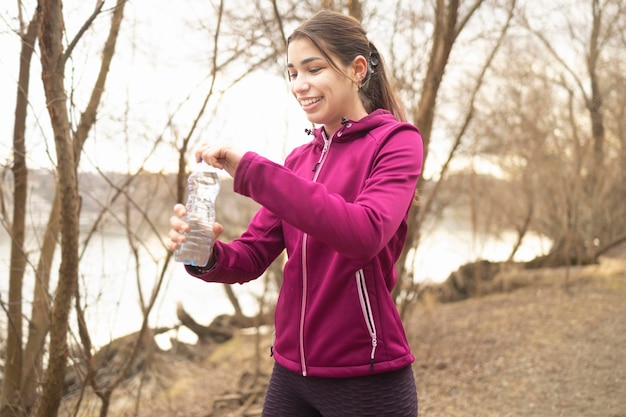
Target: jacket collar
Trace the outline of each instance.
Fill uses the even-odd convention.
[[[372,130],[377,127],[390,122],[398,122],[395,118],[389,111],[382,109],[377,109],[361,119],[357,121],[347,119],[343,119],[341,128],[334,133],[332,140],[335,142],[346,142],[363,137]],[[312,134],[314,137],[313,141],[316,146],[323,147],[324,143],[325,132],[323,126],[321,126],[312,130],[306,129],[307,134]]]

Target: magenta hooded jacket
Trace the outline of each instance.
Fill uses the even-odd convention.
[[[423,160],[423,143],[418,129],[409,123],[398,122],[389,111],[377,110],[358,121],[344,120],[340,129],[329,139],[321,128],[310,132],[314,140],[297,148],[287,157],[283,166],[251,152],[244,154],[234,175],[234,191],[251,198],[262,206],[252,219],[246,232],[239,238],[229,243],[217,241],[214,247],[216,264],[208,273],[197,274],[189,267],[189,273],[208,282],[243,283],[259,277],[284,249],[288,256],[275,312],[275,336],[273,354],[278,365],[306,376],[335,377],[354,377],[397,370],[411,364],[414,360],[397,310],[390,293],[398,280],[395,265],[407,235],[407,214],[412,203]]]

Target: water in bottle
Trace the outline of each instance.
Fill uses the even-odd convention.
[[[200,162],[188,179],[188,196],[186,206],[187,214],[182,220],[186,222],[190,228],[186,235],[186,241],[179,245],[175,253],[175,261],[189,265],[202,267],[207,265],[211,254],[213,234],[212,230],[215,219],[215,201],[220,189],[220,181],[216,171],[207,164]]]

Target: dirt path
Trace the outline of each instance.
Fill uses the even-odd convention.
[[[409,331],[416,356],[415,370],[420,402],[420,417],[492,416],[513,417],[539,416],[626,417],[626,276],[623,272],[606,276],[600,270],[587,268],[580,270],[570,277],[569,289],[565,289],[563,276],[539,277],[537,286],[520,289],[508,294],[501,294],[455,303],[419,309]]]
[[[406,322],[407,331],[416,359],[414,366],[418,390],[421,417],[626,417],[626,267],[622,263],[620,268],[597,266],[570,270],[566,289],[564,270],[539,270],[523,278],[532,285],[504,294],[496,294],[460,302],[417,307]],[[151,365],[152,372],[142,378],[129,380],[114,396],[109,414],[121,417],[145,417],[159,415],[182,417],[234,416],[233,411],[243,405],[232,402],[216,408],[215,400],[228,394],[242,393],[242,375],[259,369],[261,386],[266,382],[273,362],[267,353],[272,339],[269,332],[259,340],[253,335],[242,335],[214,348],[196,347],[193,361],[171,353],[162,353]],[[92,417],[99,408],[99,400],[88,394],[82,401],[84,408],[95,412],[80,413],[80,417]],[[69,405],[61,415],[75,415]],[[259,409],[263,396],[259,394],[254,408]]]

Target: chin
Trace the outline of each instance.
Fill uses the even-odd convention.
[[[312,123],[317,126],[324,125],[324,122],[318,117],[316,117],[313,115],[306,114],[306,118]]]

